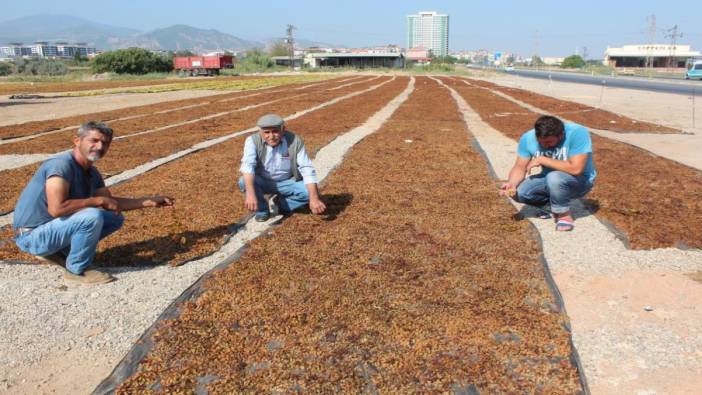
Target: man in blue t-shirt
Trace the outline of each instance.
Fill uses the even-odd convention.
[[[571,200],[582,197],[591,190],[597,174],[593,165],[591,137],[587,129],[577,124],[565,124],[560,120],[552,116],[542,116],[535,122],[535,128],[523,134],[519,140],[518,156],[506,182],[501,187],[501,194],[511,196],[515,201],[536,206],[543,206],[549,202],[555,220],[557,231],[569,231],[574,229],[574,219],[570,210]],[[542,168],[541,174],[527,177],[531,170],[538,166]],[[540,217],[549,218],[551,213],[540,209]]]
[[[115,280],[109,274],[94,270],[86,270],[93,260],[99,240],[116,231],[122,226],[124,219],[120,212],[150,207],[173,206],[173,199],[162,196],[147,197],[134,199],[130,198],[114,197],[106,186],[101,175],[92,164],[107,154],[112,138],[113,130],[101,123],[89,122],[80,126],[73,140],[74,146],[72,151],[60,154],[45,161],[22,192],[16,205],[13,224],[16,244],[22,250],[45,260],[65,266],[64,280],[86,284],[100,284]]]

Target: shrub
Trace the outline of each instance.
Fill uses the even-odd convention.
[[[152,72],[169,72],[173,70],[172,55],[157,54],[145,49],[139,48],[127,48],[103,53],[95,57],[92,64],[93,71],[97,73],[110,72],[121,74],[144,74]]]
[[[563,68],[581,68],[585,66],[585,62],[581,56],[577,55],[573,55],[566,57],[563,61],[560,67]]]
[[[68,74],[69,70],[65,63],[59,60],[41,59],[26,59],[20,58],[15,61],[15,73],[25,75],[41,75],[56,76]]]
[[[7,62],[0,62],[0,76],[5,76],[9,75],[13,73],[13,69],[12,64],[11,64]]]
[[[274,61],[265,53],[258,49],[254,49],[246,52],[245,56],[242,60],[237,62],[234,67],[237,72],[256,72],[267,71],[275,66]]]

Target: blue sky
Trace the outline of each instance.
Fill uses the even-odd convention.
[[[577,48],[586,47],[591,58],[601,57],[605,47],[648,42],[647,16],[655,14],[657,22],[657,42],[668,43],[670,39],[664,37],[664,30],[677,25],[683,36],[678,42],[691,45],[694,50],[702,50],[702,20],[699,16],[702,5],[699,1],[651,1],[605,1],[595,0],[579,2],[551,1],[474,0],[438,1],[327,0],[323,1],[249,1],[201,0],[197,1],[159,0],[89,0],[32,0],[22,1],[4,0],[0,21],[41,13],[57,13],[68,14],[107,24],[133,28],[145,31],[180,23],[202,28],[212,28],[246,39],[260,40],[264,38],[283,36],[287,23],[297,26],[296,36],[312,40],[354,46],[389,44],[406,45],[405,16],[420,11],[436,11],[450,15],[450,50],[486,48],[529,55],[536,51],[543,56],[564,56],[574,53]]]

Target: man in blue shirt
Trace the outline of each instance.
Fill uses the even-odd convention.
[[[549,203],[556,222],[556,231],[569,231],[574,229],[574,219],[570,210],[571,200],[582,197],[591,190],[597,174],[593,164],[591,138],[587,129],[578,124],[565,124],[557,118],[550,116],[542,116],[535,122],[535,128],[523,134],[519,141],[517,158],[506,183],[501,185],[501,194],[510,196],[516,201],[530,205],[541,206]],[[527,177],[531,170],[538,166],[542,168],[541,174]],[[541,216],[549,218],[549,212],[541,211]]]
[[[289,213],[308,203],[312,213],[321,214],[326,210],[326,206],[320,199],[317,186],[316,172],[311,161],[307,155],[302,138],[286,130],[284,120],[276,114],[268,114],[261,117],[258,121],[259,132],[246,138],[240,170],[242,176],[239,180],[239,187],[245,194],[245,207],[249,210],[255,212],[255,221],[262,222],[270,219],[269,204],[264,195],[280,195],[279,204],[282,213]]]
[[[112,196],[101,175],[93,164],[107,153],[112,139],[113,130],[101,123],[89,122],[80,126],[73,140],[74,146],[71,152],[63,153],[49,159],[43,163],[20,195],[15,209],[13,226],[17,246],[23,251],[65,267],[64,280],[85,284],[100,284],[115,280],[109,274],[94,270],[86,270],[93,260],[99,240],[116,231],[122,226],[124,219],[120,212],[149,207],[173,206],[173,199],[160,196],[132,199]]]

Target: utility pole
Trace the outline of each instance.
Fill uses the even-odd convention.
[[[538,28],[535,32],[534,41],[534,54],[532,57],[532,66],[534,65],[535,61],[534,61],[537,56],[540,60],[540,56],[538,55],[539,51],[539,33]],[[537,70],[539,68],[539,64],[537,62],[536,66]]]
[[[286,42],[288,45],[289,56],[290,66],[291,70],[294,70],[294,45],[293,30],[297,28],[296,27],[290,24],[287,25],[286,34]]]
[[[646,18],[649,24],[648,33],[648,40],[647,55],[645,65],[646,68],[653,68],[653,52],[656,38],[656,16],[653,14]]]
[[[678,25],[674,25],[673,28],[667,30],[668,33],[664,36],[667,38],[670,38],[671,40],[670,54],[668,62],[668,68],[671,68],[673,65],[675,55],[676,45],[677,39],[683,37],[682,33],[678,34]]]

